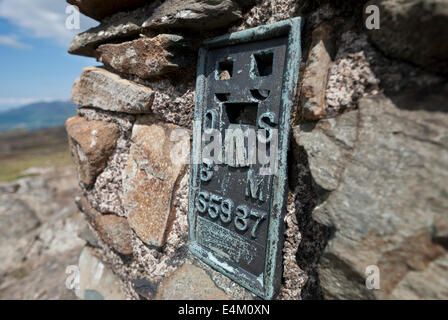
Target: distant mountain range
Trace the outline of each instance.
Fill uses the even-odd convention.
[[[21,129],[24,130],[34,130],[36,129],[52,127],[64,125],[66,119],[76,114],[76,105],[69,101],[55,101],[53,102],[40,102],[31,104],[5,111],[0,112],[0,132],[5,131]]]

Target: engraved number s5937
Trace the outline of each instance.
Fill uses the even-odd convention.
[[[209,217],[215,221],[218,217],[223,224],[227,224],[233,221],[234,227],[240,231],[245,231],[249,228],[250,218],[255,219],[255,220],[250,231],[251,238],[257,238],[257,230],[261,222],[266,219],[267,213],[258,210],[252,209],[245,205],[238,205],[234,211],[235,205],[232,199],[225,198],[206,191],[200,191],[196,197],[195,205],[196,211],[202,214],[207,212]]]

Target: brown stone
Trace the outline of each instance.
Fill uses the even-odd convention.
[[[106,1],[102,0],[67,0],[67,2],[78,7],[81,13],[94,19],[99,21],[105,17],[109,16],[117,12],[140,6],[148,2],[149,1],[143,0],[110,0]]]
[[[82,106],[94,107],[109,111],[120,112],[132,114],[141,113],[149,113],[154,97],[154,93],[152,89],[128,80],[122,78],[118,75],[102,68],[94,67],[85,67],[82,72],[81,77],[75,80],[71,93],[71,99],[76,104]]]
[[[110,67],[122,73],[136,75],[144,79],[161,76],[170,73],[176,72],[193,64],[193,59],[191,43],[185,41],[183,37],[177,35],[165,34],[161,34],[153,38],[142,37],[136,40],[124,42],[119,44],[105,44],[98,47],[97,52],[97,60]]]
[[[91,206],[86,196],[76,197],[76,203],[80,211],[83,212],[89,223],[97,232],[99,236],[105,243],[118,252],[125,255],[128,255],[132,253],[132,242],[131,244],[132,231],[126,219],[112,214],[103,215]],[[89,235],[87,240],[91,245],[95,246],[96,241]]]
[[[108,159],[115,149],[117,139],[119,132],[117,126],[113,123],[102,121],[88,121],[81,117],[77,116],[69,118],[66,122],[66,127],[69,139],[70,150],[76,164],[80,181],[87,186],[92,186],[100,172],[106,167]]]
[[[322,24],[313,31],[312,36],[312,45],[309,53],[303,78],[300,99],[300,104],[303,117],[308,120],[317,120],[323,118],[325,115],[325,93],[326,89],[328,72],[332,62],[331,56],[334,54],[334,41],[332,33],[332,28],[326,24]]]
[[[181,163],[178,159],[172,160],[170,155],[173,149],[178,147],[189,148],[189,138],[184,136],[177,141],[170,141],[171,133],[179,127],[170,124],[150,123],[149,118],[144,117],[137,120],[132,133],[132,142],[129,159],[126,166],[123,180],[124,196],[124,204],[128,217],[129,223],[136,233],[145,243],[159,247],[164,244],[173,219],[174,212],[172,207],[173,195],[184,172],[185,164]]]
[[[104,215],[96,218],[96,229],[103,241],[107,243],[111,247],[118,252],[125,255],[128,255],[132,253],[132,246],[131,241],[132,231],[126,219],[126,218],[121,217],[113,215]]]
[[[156,298],[156,300],[228,300],[227,296],[223,291],[218,288],[204,270],[193,265],[189,264],[185,264],[168,277],[160,284]]]

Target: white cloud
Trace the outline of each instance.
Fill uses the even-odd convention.
[[[37,38],[49,38],[64,46],[68,46],[73,37],[78,33],[98,24],[97,22],[80,14],[80,30],[71,30],[66,28],[66,20],[68,16],[66,13],[66,8],[68,5],[65,1],[61,0],[0,0],[0,17],[7,19],[13,24],[19,27],[25,35]]]
[[[18,49],[29,49],[32,47],[28,45],[19,41],[17,36],[12,34],[10,35],[0,35],[0,45],[12,47]]]

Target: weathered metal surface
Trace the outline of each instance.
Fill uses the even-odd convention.
[[[205,41],[199,52],[193,137],[192,162],[189,201],[189,221],[190,251],[196,256],[262,298],[271,299],[278,293],[282,272],[281,257],[283,242],[287,171],[287,151],[289,143],[291,110],[295,102],[301,51],[300,40],[301,18],[296,18],[227,35]],[[203,133],[215,128],[225,139],[228,129],[239,129],[247,133],[249,129],[266,129],[265,144],[269,146],[275,128],[278,141],[277,169],[271,174],[261,174],[261,169],[266,166],[257,162],[248,161],[248,153],[239,161],[237,156],[228,159],[225,152],[223,163],[214,164],[201,157]],[[250,137],[245,134],[243,146],[247,149],[251,142]],[[262,140],[257,134],[257,140]]]

